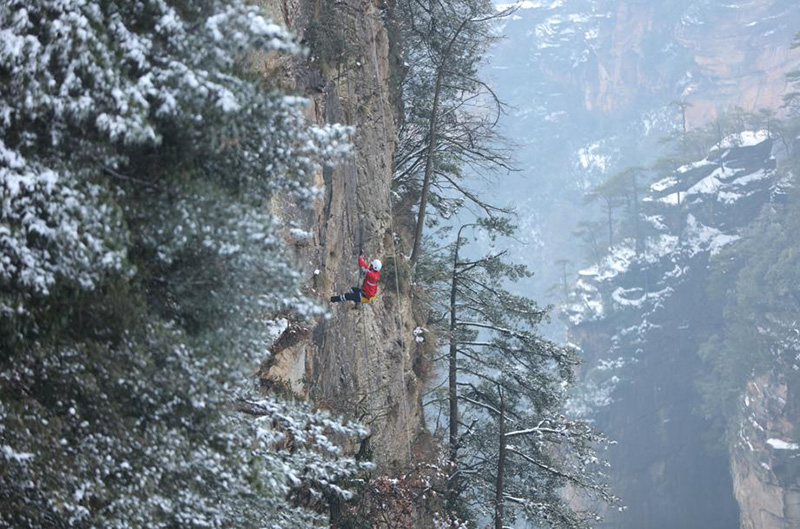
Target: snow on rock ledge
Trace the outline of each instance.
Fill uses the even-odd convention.
[[[634,311],[646,313],[660,306],[673,291],[675,284],[682,282],[693,266],[704,266],[708,259],[716,256],[727,246],[739,239],[739,230],[753,218],[762,204],[768,200],[771,186],[776,177],[775,159],[772,155],[772,141],[765,131],[749,131],[727,137],[715,147],[705,159],[680,167],[675,173],[650,185],[650,195],[643,199],[642,222],[652,234],[638,245],[633,239],[625,239],[616,244],[601,261],[578,272],[579,278],[569,302],[563,311],[570,324],[574,326],[606,319],[618,312]],[[641,286],[638,279],[642,273],[648,276],[648,291],[633,291]]]
[[[792,442],[788,442],[784,440],[775,438],[770,438],[765,442],[775,450],[796,450],[800,449],[800,445]]]

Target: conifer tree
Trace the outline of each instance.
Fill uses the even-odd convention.
[[[448,506],[453,511],[473,510],[473,515],[492,517],[497,528],[507,526],[518,516],[533,522],[561,527],[581,527],[594,518],[594,513],[576,513],[562,496],[565,486],[586,489],[606,501],[616,501],[597,475],[595,445],[605,441],[585,423],[564,418],[562,408],[567,400],[566,387],[572,382],[578,359],[574,351],[541,338],[535,331],[547,313],[528,298],[511,292],[507,286],[530,276],[525,266],[506,263],[506,251],[494,251],[476,256],[466,248],[468,231],[479,230],[491,240],[513,234],[509,219],[493,218],[462,225],[451,248],[449,313],[448,370],[449,455],[454,471],[448,482]]]
[[[474,175],[486,174],[498,169],[511,169],[510,160],[497,135],[496,125],[504,107],[488,84],[481,79],[478,71],[487,49],[496,39],[494,22],[510,14],[510,10],[498,12],[490,1],[484,0],[400,0],[399,5],[400,29],[406,51],[407,70],[402,86],[404,109],[399,134],[400,138],[394,162],[396,187],[419,203],[411,260],[413,265],[418,261],[429,201],[443,216],[450,217],[465,203],[475,206],[485,214],[497,213],[498,209],[469,189],[462,180],[465,170]]]
[[[158,0],[106,1],[11,0],[0,4],[0,196],[0,446],[0,525],[14,527],[310,527],[325,525],[325,498],[346,494],[346,482],[361,466],[341,454],[339,442],[357,440],[365,432],[297,403],[249,398],[263,419],[249,420],[229,409],[236,392],[250,393],[252,373],[273,340],[270,321],[278,309],[310,317],[320,310],[300,294],[298,274],[284,253],[276,219],[269,214],[269,202],[277,192],[302,205],[315,195],[310,183],[315,170],[347,151],[347,128],[309,126],[303,116],[306,100],[268,87],[274,80],[256,78],[249,64],[254,54],[290,54],[302,51],[289,34],[247,1],[229,0],[199,2]]]

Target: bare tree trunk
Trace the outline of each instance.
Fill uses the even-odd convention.
[[[642,252],[643,248],[642,249],[643,244],[641,231],[640,220],[639,204],[637,184],[637,177],[636,173],[632,173],[631,178],[632,178],[633,196],[633,209],[635,233],[635,252],[637,256]]]
[[[681,104],[682,118],[682,152],[684,156],[686,156],[687,148],[687,127],[686,114],[687,104]]]
[[[438,117],[443,77],[452,48],[461,32],[472,19],[468,17],[463,20],[443,51],[441,62],[438,67],[436,81],[434,89],[434,99],[429,124],[428,144],[427,148],[425,170],[413,247],[410,262],[412,268],[414,268],[419,257],[419,250],[424,227],[425,213],[433,171],[433,160],[436,147],[436,128]]]
[[[499,451],[496,484],[495,511],[495,529],[503,529],[504,509],[504,504],[503,500],[504,492],[504,475],[506,454],[505,435],[505,413],[502,390],[499,391],[500,399],[499,434]]]
[[[456,307],[458,274],[457,272],[461,233],[464,228],[463,225],[459,230],[456,241],[453,260],[452,280],[450,298],[449,360],[449,457],[453,474],[448,482],[447,493],[448,508],[454,510],[457,499],[459,487],[458,470],[458,405],[457,382],[457,318]]]
[[[444,69],[444,62],[438,69],[436,82],[434,90],[434,99],[429,124],[428,143],[426,157],[426,161],[423,184],[421,194],[417,221],[411,258],[411,267],[415,266],[419,256],[419,251],[424,225],[425,214],[432,175],[434,153],[436,144],[436,127],[440,100],[441,86]]]

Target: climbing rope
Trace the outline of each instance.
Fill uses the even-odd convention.
[[[363,313],[361,314],[363,349],[365,362],[366,376],[368,384],[368,396],[370,408],[370,413],[374,415],[378,409],[375,405],[375,396],[372,379],[373,370],[370,361],[369,349],[368,348],[366,320]]]
[[[399,268],[393,223],[393,202],[390,189],[389,195],[390,209],[390,226],[395,268],[395,284],[397,300],[397,312],[400,324],[399,333],[401,341],[402,373],[402,379],[401,384],[402,392],[403,410],[406,435],[408,458],[409,464],[411,461],[411,436],[409,430],[408,411],[406,383],[406,361],[405,363],[406,349],[404,335],[404,331],[405,327],[402,312],[400,308]]]
[[[367,379],[369,407],[368,413],[374,417],[377,409],[375,405],[375,396],[371,374],[374,371],[371,366],[367,338],[367,333],[366,320],[361,314],[363,348],[365,367],[365,378]],[[359,201],[359,190],[360,188],[358,174],[359,170],[355,163],[351,162],[351,166],[355,176],[355,197],[358,214],[359,248],[363,248],[363,218]],[[345,76],[348,102],[353,99],[353,93],[350,82],[350,74],[349,68]],[[350,219],[349,208],[344,207],[348,219]],[[360,267],[357,275],[360,284],[361,278]],[[346,185],[346,178],[343,183]],[[351,220],[348,224],[352,224]]]
[[[401,389],[402,410],[405,427],[407,455],[407,462],[411,463],[411,436],[409,428],[409,421],[408,400],[406,384],[406,349],[404,335],[405,326],[400,308],[400,294],[398,274],[399,268],[399,262],[396,245],[394,238],[393,215],[393,203],[390,184],[389,192],[390,218],[390,225],[395,268],[395,286],[397,299],[396,316],[395,323],[399,325],[398,333],[400,337],[402,369]],[[386,135],[388,131],[385,118],[386,108],[384,102],[384,96],[378,75],[378,65],[376,48],[377,44],[377,34],[373,35],[372,56],[376,90],[380,107],[385,144],[392,143]],[[367,376],[370,406],[373,411],[377,410],[374,401],[374,390],[371,376],[371,372],[369,348],[367,340],[367,329],[366,320],[362,314],[361,319],[364,345],[363,349]],[[355,167],[355,180],[356,188],[355,192],[356,204],[358,211],[359,247],[363,249],[363,216],[360,197],[359,167]],[[346,78],[348,100],[352,95],[350,83],[350,76],[348,71]],[[362,17],[362,25],[365,35],[370,32]],[[349,219],[349,213],[345,207]]]
[[[404,334],[405,326],[402,313],[400,309],[399,264],[397,249],[394,237],[395,233],[393,223],[393,203],[390,184],[389,188],[390,224],[392,243],[395,266],[395,286],[397,299],[395,324],[399,324],[398,333],[400,337],[402,369],[402,378],[400,382],[402,397],[402,410],[405,427],[407,455],[407,463],[411,463],[411,434],[409,428],[408,398],[406,384],[406,348]],[[371,411],[375,417],[378,409],[375,405],[373,382],[371,376],[372,372],[367,335],[367,328],[366,319],[362,313],[361,317],[363,341],[363,349],[369,398]],[[379,70],[376,51],[377,43],[377,32],[373,35],[372,56],[376,90],[380,107],[384,136],[384,141],[387,145],[391,143],[391,139],[387,137],[388,128],[385,121],[386,108],[384,102],[384,93],[381,87],[378,75]],[[359,166],[354,166],[355,180],[355,194],[356,206],[358,213],[359,247],[363,248],[364,237],[362,205],[360,198]],[[344,214],[348,225],[352,225],[352,218],[346,203],[347,193],[345,178],[343,185],[345,200]],[[348,101],[354,96],[350,83],[350,73],[349,68],[345,76]],[[369,30],[363,17],[361,21],[365,36],[369,34]],[[341,230],[346,231],[344,222]]]
[[[396,313],[398,317],[399,325],[398,333],[401,341],[401,354],[402,374],[401,385],[403,418],[405,427],[407,450],[407,463],[412,462],[411,449],[411,436],[409,428],[409,418],[406,382],[406,348],[404,334],[405,328],[400,303],[401,299],[399,285],[399,264],[393,224],[393,205],[391,183],[389,189],[389,199],[390,209],[389,214],[392,245],[395,268],[396,308]],[[376,90],[379,95],[379,99],[384,136],[388,131],[385,118],[386,109],[384,103],[384,93],[381,87],[378,75],[377,46],[377,33],[373,36],[372,55]],[[384,141],[388,144],[392,142],[385,135]],[[365,28],[365,35],[369,28]]]

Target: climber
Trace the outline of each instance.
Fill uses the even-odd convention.
[[[361,252],[359,256],[358,264],[366,274],[361,287],[352,287],[351,291],[340,295],[330,297],[331,302],[353,301],[357,303],[369,303],[373,301],[377,293],[378,285],[382,264],[379,259],[374,259],[369,265]]]

